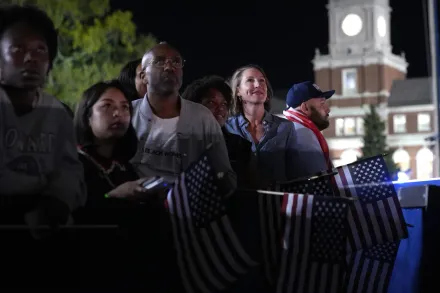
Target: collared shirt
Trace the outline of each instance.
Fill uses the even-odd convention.
[[[255,143],[251,135],[247,129],[249,123],[243,115],[237,115],[229,118],[226,124],[226,129],[230,132],[246,139],[252,143],[252,151],[257,160],[259,171],[263,178],[273,181],[282,181],[291,180],[298,177],[298,166],[295,161],[296,153],[295,144],[296,146],[296,133],[294,125],[291,122],[274,115],[266,111],[262,123],[265,131],[264,135],[258,143]]]

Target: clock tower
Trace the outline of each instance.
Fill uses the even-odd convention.
[[[330,38],[330,51],[332,56],[343,56],[349,54],[366,54],[380,51],[389,54],[391,53],[390,34],[388,30],[390,25],[390,13],[391,9],[388,5],[388,0],[372,0],[368,1],[356,0],[333,0],[328,4],[329,16]]]
[[[327,6],[329,19],[329,35],[328,54],[324,55],[317,48],[313,61],[315,76],[315,82],[323,89],[333,89],[337,91],[329,101],[331,112],[330,127],[323,132],[327,140],[334,159],[339,159],[344,151],[351,150],[351,157],[360,156],[360,150],[362,146],[363,124],[363,117],[367,110],[369,104],[376,104],[381,115],[386,119],[386,108],[388,99],[393,81],[399,79],[405,79],[408,65],[403,54],[397,55],[393,53],[390,35],[390,25],[391,9],[389,5],[389,0],[330,0]]]

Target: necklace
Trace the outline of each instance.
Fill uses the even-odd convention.
[[[77,150],[77,151],[90,161],[99,171],[100,177],[104,178],[110,185],[113,188],[117,187],[116,186],[112,181],[109,176],[117,167],[123,171],[126,171],[126,167],[114,160],[112,162],[110,167],[109,168],[105,168],[99,163],[90,155],[86,152],[79,146],[78,145]]]

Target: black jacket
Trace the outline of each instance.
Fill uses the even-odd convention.
[[[227,149],[230,162],[232,168],[237,175],[237,185],[240,189],[240,187],[248,186],[250,184],[249,181],[252,180],[249,173],[250,169],[250,165],[252,160],[252,144],[248,141],[237,135],[229,133],[225,128],[222,128],[223,133],[226,144]]]

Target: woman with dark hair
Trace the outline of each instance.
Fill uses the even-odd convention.
[[[130,100],[135,100],[144,97],[147,91],[145,84],[142,81],[142,73],[143,75],[141,63],[142,59],[137,59],[127,63],[122,69],[118,78],[118,79],[126,89],[130,96]]]
[[[85,209],[109,207],[114,201],[110,198],[134,198],[144,195],[145,191],[140,184],[147,179],[140,179],[129,162],[136,152],[137,148],[137,138],[131,122],[132,107],[128,97],[129,95],[121,83],[117,80],[108,82],[100,82],[92,86],[84,92],[83,97],[77,107],[74,119],[74,124],[78,145],[79,158],[83,163],[88,196]],[[120,208],[121,202],[116,200],[116,207]],[[99,221],[111,220],[103,217],[99,217]],[[109,218],[114,219],[115,215],[109,214]]]
[[[118,225],[118,229],[105,234],[97,229],[97,234],[88,236],[88,245],[81,251],[85,251],[84,264],[81,270],[81,287],[110,288],[135,284],[135,280],[143,280],[136,276],[137,271],[133,271],[134,264],[145,249],[146,242],[143,238],[145,234],[138,231],[148,229],[145,225],[152,221],[150,217],[155,217],[154,205],[141,204],[137,201],[131,201],[126,199],[146,199],[149,195],[141,185],[147,179],[140,179],[129,162],[136,152],[137,144],[137,138],[131,122],[132,107],[125,89],[118,80],[106,82],[100,82],[92,86],[84,92],[82,99],[77,107],[74,119],[74,125],[78,142],[78,151],[80,160],[83,164],[88,197],[85,207],[73,214],[77,224],[83,224]],[[131,280],[126,281],[129,275]],[[144,247],[140,247],[142,242]]]
[[[223,133],[228,151],[229,160],[233,169],[237,174],[238,186],[248,186],[255,184],[256,178],[251,164],[252,160],[251,143],[245,139],[237,135],[226,132],[225,125],[232,103],[232,91],[230,87],[222,77],[218,76],[208,76],[197,80],[188,85],[182,95],[182,98],[201,104],[208,108],[212,113],[220,125]]]
[[[228,117],[228,112],[232,103],[232,91],[230,87],[222,77],[218,76],[207,76],[194,81],[191,84],[187,86],[181,98],[183,98],[203,105],[210,109],[216,119],[222,128],[224,126]]]
[[[230,83],[232,90],[232,113],[234,116],[230,117],[226,123],[226,129],[230,132],[238,135],[246,139],[252,143],[252,151],[257,159],[258,169],[261,176],[265,184],[271,184],[277,181],[284,181],[296,178],[298,173],[294,160],[296,153],[295,147],[296,141],[296,133],[293,124],[286,120],[269,113],[270,107],[270,102],[273,97],[273,91],[268,79],[262,68],[256,65],[248,65],[240,68],[235,71],[231,79]]]

